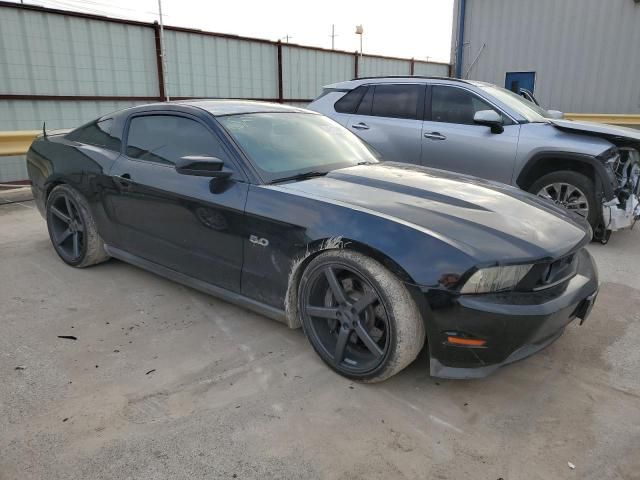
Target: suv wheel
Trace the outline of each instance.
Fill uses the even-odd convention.
[[[545,175],[530,186],[529,192],[553,202],[586,218],[595,232],[599,224],[598,205],[596,198],[594,182],[584,175],[580,173],[572,171],[559,171]]]

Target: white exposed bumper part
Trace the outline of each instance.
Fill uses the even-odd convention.
[[[620,208],[620,201],[616,198],[603,204],[603,216],[605,224],[607,230],[615,231],[627,228],[631,228],[640,217],[640,201],[637,195],[632,195],[626,202],[626,208]]]
[[[631,228],[640,217],[640,154],[636,149],[630,148],[620,148],[619,153],[615,158],[611,165],[618,182],[617,197],[607,202],[603,203],[603,219],[606,230],[615,231],[627,228]]]

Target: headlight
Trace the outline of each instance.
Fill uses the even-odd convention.
[[[499,292],[513,289],[524,277],[533,266],[529,264],[527,265],[521,265],[494,267],[480,269],[471,276],[463,286],[461,290],[461,294],[475,294],[495,292]]]

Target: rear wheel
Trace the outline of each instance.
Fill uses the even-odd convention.
[[[86,200],[80,193],[68,185],[60,185],[54,188],[47,199],[46,210],[46,218],[50,238],[55,250],[63,261],[72,266],[82,268],[102,262],[110,258],[105,251],[103,242],[97,231],[94,220]]]
[[[305,333],[315,350],[328,365],[343,376],[360,381],[371,382],[381,381],[399,372],[415,359],[424,345],[425,331],[423,320],[410,294],[402,282],[392,273],[375,260],[353,251],[343,250],[332,250],[320,254],[312,260],[301,277],[299,288],[299,308]]]
[[[599,224],[598,205],[596,199],[595,186],[593,181],[584,175],[580,173],[572,171],[558,171],[546,175],[533,183],[529,190],[529,192],[553,202],[586,218],[595,232]]]

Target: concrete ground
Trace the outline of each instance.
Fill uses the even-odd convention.
[[[593,313],[585,325],[572,324],[560,340],[536,356],[503,369],[487,379],[472,381],[448,381],[429,378],[423,357],[393,379],[377,385],[354,384],[324,367],[300,332],[115,260],[83,271],[65,266],[51,248],[45,226],[33,204],[14,195],[0,210],[0,479],[104,479],[219,478],[366,479],[640,479],[640,229],[614,234],[608,246],[590,245],[601,269],[602,291]],[[59,335],[74,335],[78,340],[60,339]]]

